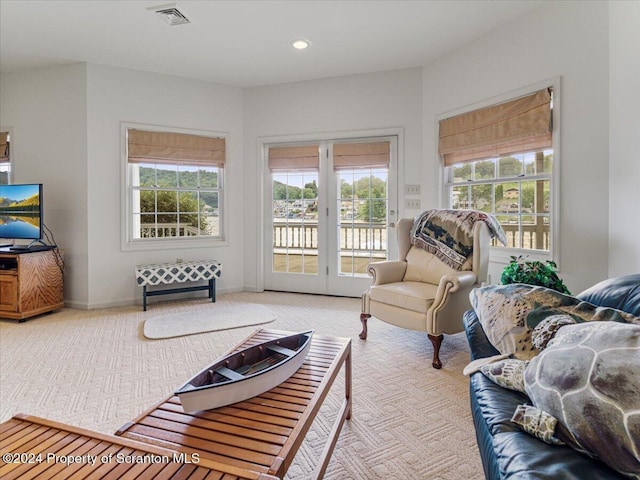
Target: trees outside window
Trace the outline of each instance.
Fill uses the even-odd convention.
[[[495,215],[502,225],[507,235],[509,242],[506,248],[549,251],[551,246],[550,217],[553,151],[550,149],[536,152],[527,152],[494,159],[486,159],[454,165],[446,169],[449,206],[455,209],[474,209]]]

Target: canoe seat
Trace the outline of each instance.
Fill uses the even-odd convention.
[[[284,355],[288,357],[295,355],[296,351],[277,345],[269,345],[271,346],[267,346],[267,349],[280,354]]]
[[[215,372],[231,380],[240,380],[246,377],[243,375],[237,372],[226,367],[221,367],[215,370],[217,371]]]

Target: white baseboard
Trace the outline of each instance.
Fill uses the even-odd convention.
[[[133,305],[142,305],[142,294],[140,290],[140,294],[134,298],[106,302],[86,303],[85,302],[65,301],[65,308],[70,308],[84,310],[88,310],[112,308]],[[171,300],[205,298],[201,293],[191,292],[193,293],[183,293],[169,294],[164,297],[164,301]],[[255,291],[251,289],[244,289],[240,287],[230,287],[232,288],[216,289],[216,296],[219,295],[231,293],[236,293],[246,291]],[[152,305],[154,301],[149,302],[148,298],[148,305]]]

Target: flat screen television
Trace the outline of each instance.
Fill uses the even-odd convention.
[[[0,185],[0,238],[7,239],[24,239],[38,241],[42,240],[43,226],[43,205],[42,200],[43,184],[12,184],[10,185]]]

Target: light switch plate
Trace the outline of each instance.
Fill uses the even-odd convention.
[[[405,199],[405,207],[408,209],[414,209],[419,210],[421,207],[421,203],[420,199]]]
[[[405,195],[420,195],[420,184],[408,184],[406,185],[405,186]]]

